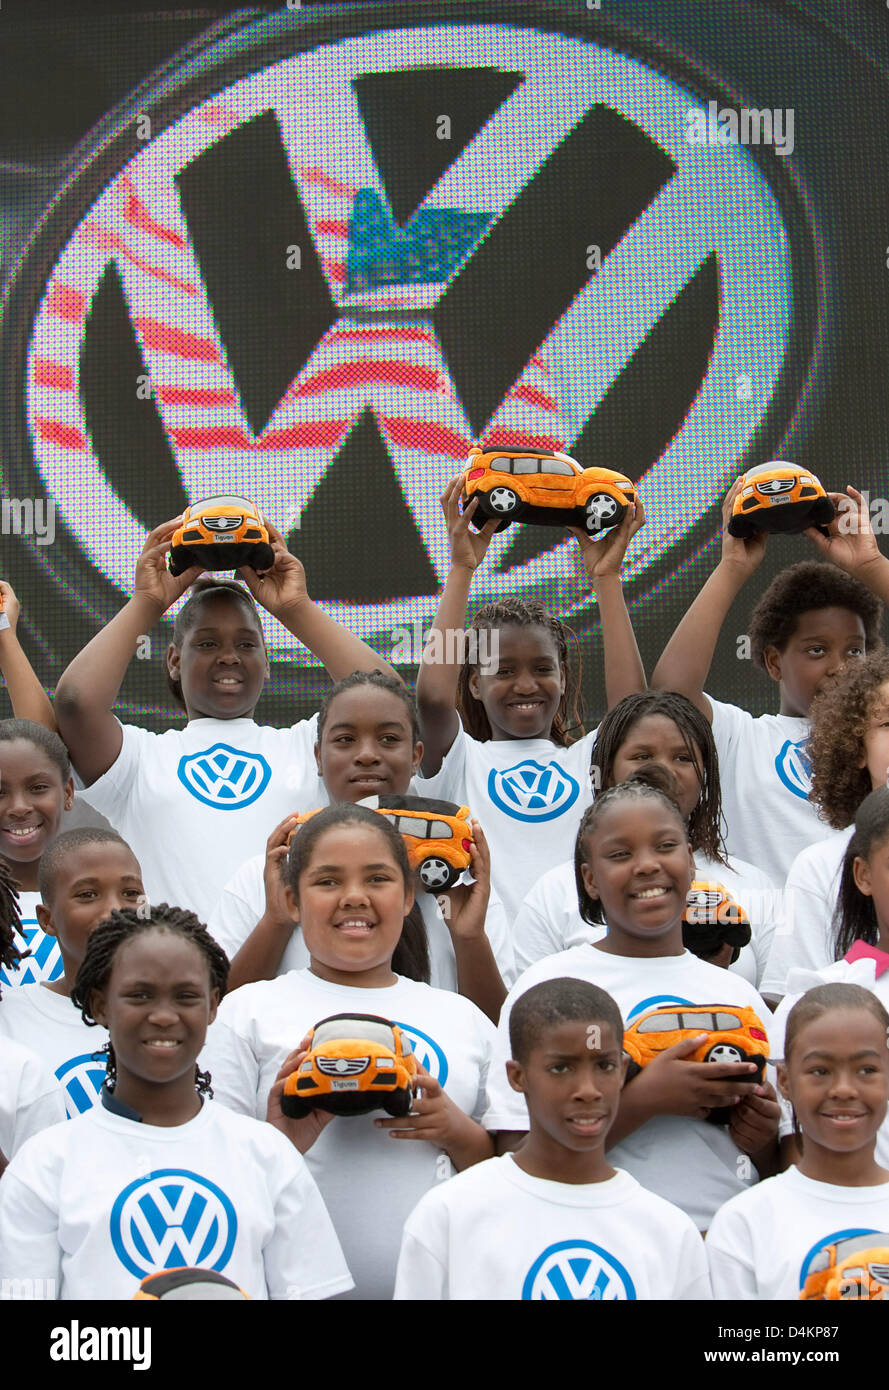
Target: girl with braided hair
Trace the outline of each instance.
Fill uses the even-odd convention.
[[[0,1036],[0,1177],[4,1173],[8,1161],[31,1135],[66,1118],[63,1094],[55,1079],[35,1054],[15,1041]],[[16,938],[21,926],[18,903],[18,886],[6,864],[0,859],[0,963],[7,969],[12,970],[18,965],[19,953]]]
[[[488,551],[497,522],[488,522],[477,535],[469,529],[478,503],[474,497],[460,513],[460,478],[442,496],[451,546],[451,566],[418,672],[417,699],[424,752],[418,788],[423,794],[468,804],[478,816],[491,847],[492,881],[512,924],[526,893],[544,870],[564,859],[586,805],[592,800],[588,771],[594,733],[582,736],[578,674],[573,664],[574,633],[539,601],[508,597],[477,609],[467,632],[463,632],[472,582]],[[574,527],[586,580],[594,590],[601,620],[608,704],[646,687],[645,677],[623,595],[620,574],[626,547],[645,519],[639,502],[618,527],[596,543]]]
[[[51,1280],[60,1299],[132,1298],[143,1276],[176,1266],[203,1266],[220,1270],[254,1299],[325,1298],[353,1286],[326,1208],[301,1156],[272,1126],[232,1113],[211,1100],[210,1078],[198,1069],[197,1059],[227,983],[228,959],[193,913],[165,905],[115,911],[90,936],[72,995],[86,1020],[108,1028],[108,1073],[100,1105],[32,1139],[10,1164],[0,1186],[0,1273],[44,1290]]]

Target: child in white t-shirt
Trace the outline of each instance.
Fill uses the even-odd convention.
[[[526,893],[544,870],[561,861],[592,795],[588,770],[594,733],[570,742],[573,731],[580,726],[577,676],[569,656],[573,633],[541,603],[511,598],[485,605],[474,614],[468,633],[463,632],[472,581],[487,552],[496,523],[489,521],[477,535],[469,529],[478,499],[459,511],[460,478],[451,483],[442,500],[448,521],[452,563],[418,672],[417,695],[423,750],[421,792],[468,804],[479,817],[491,848],[493,883],[512,925]],[[574,527],[587,577],[595,590],[602,626],[609,703],[646,686],[644,673],[623,596],[619,572],[628,542],[645,521],[640,502],[627,511],[622,524],[597,543]]]
[[[730,1300],[883,1299],[889,1278],[889,1172],[876,1163],[875,1141],[889,1104],[889,1014],[873,994],[857,985],[836,983],[809,990],[788,1014],[783,1060],[778,1069],[779,1088],[794,1109],[802,1152],[797,1165],[729,1201],[715,1216],[706,1239],[715,1298]]]
[[[84,799],[104,814],[138,854],[149,900],[186,903],[206,919],[236,866],[264,848],[269,828],[289,814],[324,804],[312,756],[315,719],[281,729],[255,723],[254,711],[270,671],[256,600],[322,660],[334,681],[359,668],[393,669],[357,637],[322,612],[307,596],[304,569],[272,526],[274,566],[261,576],[248,567],[239,571],[244,583],[199,576],[194,566],[177,578],[169,573],[166,561],[177,519],[150,532],[136,567],[134,595],[71,663],[58,682],[55,706],[61,731],[86,790]],[[132,725],[121,725],[111,711],[137,644],[191,585],[192,593],[177,615],[165,661],[171,690],[188,715],[187,727],[156,734]]]
[[[0,1006],[0,1036],[14,1038],[38,1055],[63,1087],[69,1117],[84,1112],[98,1100],[105,1075],[105,1060],[101,1051],[108,1040],[104,1030],[86,1024],[70,996],[92,931],[116,909],[135,908],[145,901],[140,868],[130,849],[116,831],[86,827],[58,835],[43,855],[40,863],[38,917],[47,938],[59,942],[64,974],[56,981],[34,983],[8,993]]]
[[[589,915],[598,909],[609,926],[604,937],[537,962],[518,979],[502,1010],[489,1086],[490,1106],[484,1122],[489,1130],[512,1132],[500,1145],[509,1147],[528,1126],[527,1108],[505,1080],[504,1063],[509,1059],[508,1020],[513,1002],[535,983],[564,975],[584,979],[606,990],[615,999],[628,1027],[653,1008],[666,1005],[750,1006],[765,1026],[770,1013],[747,980],[697,958],[682,946],[682,919],[694,867],[683,818],[667,791],[668,779],[661,767],[648,767],[599,795],[584,817],[577,839],[576,864]],[[610,1161],[632,1174],[643,1186],[681,1207],[702,1231],[724,1201],[773,1168],[779,1108],[771,1086],[756,1084],[754,1063],[695,1062],[688,1060],[708,1035],[696,1033],[659,1054],[624,1087],[618,1116],[610,1135]],[[711,1110],[733,1107],[729,1126],[707,1121]]]
[[[109,1032],[108,1079],[100,1105],[29,1140],[0,1180],[0,1274],[43,1290],[54,1286],[60,1299],[132,1299],[143,1277],[157,1271],[186,1265],[213,1268],[229,1277],[253,1299],[325,1298],[349,1289],[352,1282],[324,1205],[300,1155],[272,1127],[230,1112],[209,1099],[209,1078],[197,1071],[196,1061],[226,982],[228,960],[193,914],[163,905],[140,915],[139,910],[116,912],[91,934],[73,994],[86,1019],[103,1024]]]
[[[830,494],[843,513],[830,525],[828,537],[813,527],[804,532],[832,565],[806,561],[781,571],[765,591],[747,623],[750,656],[780,687],[780,713],[753,716],[734,705],[713,700],[704,693],[704,685],[724,621],[738,593],[764,557],[766,533],[742,540],[730,536],[727,527],[739,483],[735,483],[723,502],[722,559],[674,632],[650,680],[653,687],[677,690],[693,700],[711,722],[719,758],[728,851],[763,869],[781,886],[797,853],[813,842],[831,839],[832,834],[809,799],[811,784],[807,748],[810,706],[815,693],[834,679],[847,660],[859,660],[879,642],[884,600],[889,599],[889,561],[881,555],[870,529],[867,508],[859,492],[850,487],[847,495]]]
[[[359,805],[335,804],[312,816],[292,839],[287,870],[288,892],[311,958],[308,968],[242,987],[227,998],[209,1035],[204,1059],[219,1099],[241,1113],[270,1118],[305,1155],[332,1217],[361,1298],[391,1298],[402,1224],[421,1195],[436,1183],[493,1154],[493,1143],[478,1121],[486,1109],[486,1082],[494,1031],[492,1023],[467,998],[403,977],[399,961],[416,946],[415,925],[408,916],[413,894],[413,881],[403,840],[387,819]],[[306,1031],[325,1018],[342,1013],[378,1016],[400,1025],[421,1064],[418,1096],[409,1117],[392,1121],[368,1114],[337,1118],[316,1109],[303,1121],[283,1117],[280,1102],[285,1079],[303,1061]]]
[[[786,882],[784,919],[773,940],[762,992],[776,999],[784,996],[789,973],[797,968],[817,972],[835,959],[833,924],[843,864],[858,808],[871,791],[886,785],[889,774],[889,653],[881,647],[861,661],[852,663],[813,701],[809,754],[812,766],[812,797],[824,821],[841,834],[800,851],[793,863]]]
[[[315,751],[319,777],[331,802],[353,802],[387,793],[408,793],[422,753],[414,699],[401,681],[378,671],[356,672],[336,683],[326,695],[319,710]],[[415,914],[421,914],[428,944],[429,970],[423,977],[436,988],[457,989],[496,1021],[508,985],[515,976],[512,948],[503,908],[498,899],[484,901],[484,887],[489,878],[489,858],[483,835],[479,830],[476,862],[481,878],[471,885],[460,884],[435,897],[415,878]],[[289,914],[282,873],[288,837],[297,822],[291,815],[269,837],[266,854],[246,861],[227,884],[208,922],[209,929],[232,959],[231,988],[308,965],[308,952],[300,930]]]
[[[20,923],[16,928],[16,942],[21,958],[14,968],[0,967],[0,988],[9,989],[43,980],[54,981],[62,976],[63,966],[57,943],[40,928],[36,910],[39,900],[38,879],[41,856],[58,832],[64,811],[73,807],[74,790],[67,750],[58,735],[41,724],[19,718],[0,721],[0,853],[11,867],[19,888]]]
[[[698,1232],[685,1214],[640,1186],[628,1173],[613,1168],[604,1154],[608,1131],[616,1116],[628,1059],[622,1051],[623,1025],[618,1007],[606,992],[578,979],[559,978],[534,986],[518,999],[510,1015],[511,1060],[506,1064],[510,1086],[525,1097],[531,1128],[521,1150],[480,1163],[427,1193],[405,1223],[394,1298],[414,1300],[575,1300],[698,1299],[710,1297],[705,1251]]]
[[[741,948],[723,947],[711,962],[728,968],[758,986],[780,911],[780,892],[761,870],[741,860],[727,860],[722,838],[721,789],[717,754],[709,723],[689,699],[668,691],[650,691],[625,697],[607,713],[599,727],[592,757],[591,771],[594,787],[606,788],[624,780],[644,764],[657,763],[675,777],[675,793],[686,824],[695,863],[695,879],[722,884],[746,912],[751,926],[751,942]],[[526,969],[537,960],[583,942],[601,938],[606,926],[585,921],[580,912],[574,863],[569,861],[545,872],[526,897],[514,926],[514,945],[517,968]]]

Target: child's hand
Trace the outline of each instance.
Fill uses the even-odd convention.
[[[297,814],[292,814],[280,822],[272,832],[267,841],[264,866],[265,918],[278,923],[288,923],[295,928],[297,924],[293,920],[290,914],[282,870],[288,853],[287,837],[297,824]]]
[[[10,631],[15,632],[20,611],[20,605],[12,587],[8,582],[0,580],[0,595],[2,595],[2,611],[8,620]]]
[[[781,1110],[774,1088],[767,1082],[748,1088],[748,1093],[736,1107],[730,1120],[729,1133],[739,1149],[755,1159],[771,1148],[777,1137]]]
[[[471,884],[458,884],[442,893],[436,900],[452,937],[458,939],[475,939],[485,936],[485,925],[490,893],[490,851],[480,825],[476,819],[472,819],[471,824],[473,832],[474,842],[469,851],[471,859],[470,869],[475,881]]]
[[[645,523],[645,515],[641,498],[637,497],[635,508],[628,508],[619,526],[615,527],[600,540],[593,540],[582,528],[576,527],[569,528],[577,540],[585,573],[594,588],[596,580],[612,575],[619,577],[629,542]]]
[[[883,558],[871,529],[869,511],[861,493],[849,485],[845,493],[828,493],[838,513],[828,527],[828,537],[817,528],[809,527],[804,533],[826,559],[853,577],[859,577],[862,570],[875,562],[881,562]]]
[[[490,519],[478,533],[469,527],[469,521],[478,507],[478,499],[474,497],[470,499],[464,511],[460,512],[459,503],[462,490],[462,473],[451,481],[441,498],[442,507],[447,519],[452,565],[456,568],[464,568],[474,572],[483,562],[498,523],[495,517]]]
[[[388,1129],[392,1138],[407,1140],[425,1140],[448,1152],[465,1141],[467,1126],[475,1127],[474,1123],[444,1092],[439,1082],[420,1066],[414,1084],[415,1098],[409,1116],[375,1119],[376,1128]]]
[[[299,1068],[309,1049],[311,1038],[307,1034],[295,1051],[291,1052],[282,1064],[268,1098],[266,1120],[286,1136],[300,1153],[305,1153],[311,1148],[324,1128],[336,1117],[328,1112],[315,1108],[303,1119],[291,1119],[285,1116],[280,1107],[286,1078]]]
[[[740,487],[741,479],[737,478],[732,485],[723,501],[722,514],[723,522],[721,563],[743,571],[743,578],[747,578],[752,574],[762,561],[765,551],[767,536],[765,532],[756,532],[751,538],[743,539],[730,535],[727,528],[732,515],[732,507]]]
[[[682,1115],[705,1119],[710,1110],[740,1103],[749,1097],[751,1089],[749,1083],[738,1084],[737,1077],[748,1077],[758,1070],[754,1063],[726,1063],[694,1062],[687,1060],[709,1036],[704,1033],[674,1045],[650,1062],[630,1084],[634,1086],[643,1081],[653,1114]]]
[[[266,520],[266,524],[274,555],[274,564],[260,575],[250,567],[241,568],[238,572],[256,601],[274,616],[281,618],[282,614],[299,606],[308,599],[304,567],[298,558],[288,550],[284,536]]]
[[[173,576],[167,567],[166,559],[174,532],[181,524],[182,517],[177,517],[156,528],[148,534],[135,569],[134,595],[149,599],[158,606],[161,615],[190,587],[202,571],[202,566],[192,566],[179,576]]]

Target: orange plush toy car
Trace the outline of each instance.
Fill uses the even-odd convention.
[[[436,893],[453,887],[471,862],[470,849],[473,843],[469,807],[436,799],[387,793],[362,799],[360,804],[385,815],[404,839],[411,868],[417,871],[421,883],[427,892]],[[300,813],[288,839],[288,844],[301,825],[318,812]]]
[[[869,1301],[886,1301],[889,1296],[889,1234],[884,1232],[856,1235],[825,1246],[812,1258],[800,1297],[801,1300],[831,1301],[846,1300]]]
[[[274,555],[264,518],[253,503],[240,497],[223,496],[211,498],[191,505],[183,512],[182,523],[172,537],[168,566],[171,574],[180,575],[195,563],[210,571],[235,570],[247,565],[258,571],[272,568]]]
[[[476,445],[471,449],[463,481],[462,503],[464,508],[474,496],[479,502],[470,523],[479,531],[492,517],[498,520],[497,532],[505,529],[515,521],[562,527],[577,526],[593,537],[619,525],[628,509],[635,506],[636,493],[634,484],[622,474],[605,468],[583,468],[572,458],[560,452],[499,450],[486,451]]]
[[[626,1079],[631,1080],[639,1071],[670,1047],[704,1032],[709,1036],[687,1060],[694,1062],[729,1063],[751,1062],[757,1064],[757,1072],[735,1079],[756,1085],[762,1081],[769,1050],[767,1031],[753,1009],[747,1006],[713,1004],[697,1006],[675,1004],[658,1007],[643,1014],[625,1031],[623,1048],[631,1056]],[[710,1111],[707,1117],[713,1124],[729,1123],[732,1107],[720,1107]]]
[[[701,958],[707,960],[717,954],[725,944],[732,947],[731,965],[737,961],[741,948],[749,943],[751,936],[750,923],[744,910],[731,896],[722,884],[694,879],[687,895],[687,906],[683,917],[682,936],[685,947]]]
[[[728,527],[729,535],[748,539],[758,531],[794,533],[803,531],[808,527],[823,527],[834,519],[835,509],[818,478],[808,470],[788,462],[776,461],[749,469],[740,479],[740,486],[734,501]]]
[[[359,1014],[340,1014],[321,1020],[311,1031],[309,1049],[299,1068],[286,1079],[281,1100],[282,1113],[289,1118],[303,1118],[315,1107],[337,1115],[359,1115],[381,1108],[394,1117],[410,1114],[413,1096],[412,1084],[417,1072],[416,1060],[409,1042],[398,1025],[378,1016]]]

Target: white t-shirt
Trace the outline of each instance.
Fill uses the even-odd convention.
[[[834,949],[832,920],[838,897],[843,860],[854,830],[852,825],[828,841],[809,846],[796,856],[788,874],[784,896],[784,918],[773,938],[762,987],[765,994],[780,998],[786,991],[787,977],[792,969],[819,970],[834,962]]]
[[[598,940],[605,934],[605,927],[594,927],[584,921],[579,911],[573,860],[548,870],[527,894],[514,924],[514,951],[517,971],[525,970],[538,960],[577,945]],[[732,860],[730,869],[700,854],[695,854],[696,878],[721,883],[748,914],[751,926],[751,942],[741,949],[738,959],[729,969],[756,985],[764,969],[780,909],[780,892],[765,874],[743,861]]]
[[[754,988],[743,978],[698,959],[686,950],[682,955],[645,958],[615,956],[586,943],[540,961],[521,975],[503,1004],[488,1084],[490,1107],[482,1122],[488,1131],[520,1131],[529,1129],[525,1099],[508,1085],[505,1064],[511,1057],[508,1022],[513,1002],[534,984],[561,977],[581,978],[607,991],[617,1003],[627,1028],[643,1012],[667,1004],[709,1005],[723,1004],[753,1007],[767,1029],[771,1013]],[[682,1208],[703,1231],[719,1206],[758,1178],[752,1162],[738,1150],[726,1127],[691,1117],[656,1115],[608,1151],[609,1162],[630,1172],[644,1187]]]
[[[397,1023],[407,1034],[419,1060],[461,1110],[479,1121],[486,1108],[486,1080],[495,1031],[492,1023],[466,998],[400,977],[393,986],[374,989],[344,986],[321,980],[305,969],[237,989],[224,999],[199,1063],[210,1071],[217,1100],[239,1112],[265,1118],[267,1097],[282,1062],[314,1024],[331,1015],[350,1012],[377,1015]],[[452,1175],[453,1167],[444,1152],[426,1141],[395,1140],[373,1124],[384,1112],[333,1119],[305,1156],[332,1218],[361,1298],[391,1298],[402,1225],[417,1201],[435,1183]]]
[[[26,1141],[47,1127],[58,1124],[65,1119],[65,1104],[63,1091],[37,1055],[16,1041],[0,1036],[0,1151],[8,1161]]]
[[[141,865],[144,888],[151,903],[164,901],[192,910],[205,921],[234,869],[252,854],[263,853],[269,833],[287,815],[328,805],[329,798],[316,770],[313,749],[316,736],[317,716],[281,730],[246,718],[223,720],[200,718],[159,735],[133,725],[122,725],[123,743],[118,757],[109,770],[81,793],[84,799],[104,814],[132,848]]]
[[[476,1165],[427,1193],[407,1220],[404,1230],[394,1298],[408,1300],[575,1300],[710,1299],[706,1256],[700,1235],[686,1214],[644,1189],[624,1170],[601,1183],[571,1185],[530,1176],[518,1166],[511,1153]]]
[[[68,997],[59,995],[40,984],[33,984],[11,992],[0,1002],[0,1036],[14,1039],[34,1052],[53,1073],[64,1089],[68,1116],[72,1117],[88,1109],[98,1100],[105,1077],[105,1057],[97,1055],[108,1041],[108,1033],[102,1026],[85,1024],[78,1009]]]
[[[461,729],[437,773],[429,778],[415,778],[420,795],[439,797],[468,805],[479,821],[490,845],[493,885],[502,900],[510,926],[514,923],[525,894],[545,871],[571,853],[582,815],[593,800],[589,764],[596,734],[592,732],[568,748],[560,748],[547,739],[477,741]]]
[[[236,1282],[252,1299],[325,1298],[349,1289],[352,1281],[324,1204],[301,1156],[277,1130],[205,1099],[198,1116],[179,1126],[151,1126],[98,1105],[75,1119],[31,1140],[0,1181],[0,1275],[54,1282],[60,1299],[132,1299],[142,1278],[159,1270],[187,1265],[214,1269]]]
[[[21,890],[18,897],[23,933],[14,932],[14,941],[20,951],[30,950],[32,954],[21,961],[17,969],[9,971],[4,967],[0,967],[0,991],[10,990],[44,980],[53,981],[61,977],[64,970],[58,939],[43,932],[37,921],[36,905],[42,901],[39,892],[31,890]]]
[[[210,932],[232,961],[265,911],[264,869],[265,854],[255,856],[243,863],[226,885],[208,921]],[[452,991],[457,989],[456,960],[451,936],[434,895],[417,888],[416,897],[426,929],[430,961],[430,983],[433,987]],[[516,976],[512,945],[502,902],[492,888],[489,900],[485,930],[503,980],[508,988]],[[278,968],[278,975],[309,966],[309,956],[300,929],[296,924]]]
[[[848,1187],[814,1181],[793,1167],[729,1201],[715,1216],[705,1241],[715,1299],[727,1300],[799,1300],[813,1264],[818,1268],[826,1256],[818,1254],[838,1242],[868,1233],[889,1233],[889,1183],[873,1187]],[[885,1234],[873,1244],[884,1247],[889,1246],[889,1234]]]
[[[742,858],[764,871],[777,885],[782,886],[796,854],[809,845],[839,834],[819,819],[815,805],[807,799],[811,788],[811,767],[806,748],[812,726],[807,718],[767,714],[756,717],[733,705],[719,702],[707,695],[713,711],[712,730],[718,754],[723,810],[727,824],[726,843],[730,856]]]

